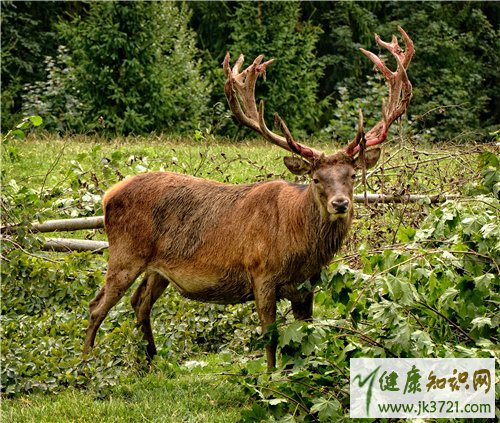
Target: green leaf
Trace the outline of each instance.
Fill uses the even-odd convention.
[[[278,405],[282,403],[286,403],[289,401],[283,398],[272,398],[274,399],[266,400],[265,400],[269,405],[274,406]]]
[[[243,410],[242,412],[242,416],[246,422],[256,422],[267,421],[267,420],[269,416],[267,410],[256,402],[254,402],[251,410]]]
[[[429,333],[425,331],[421,330],[417,330],[411,334],[411,338],[415,343],[418,349],[417,351],[421,354],[417,354],[417,356],[431,356],[433,353],[435,348],[435,344],[432,339]]]
[[[35,115],[37,116],[30,116],[29,119],[33,125],[33,126],[37,127],[41,125],[43,123],[43,119],[39,116]]]
[[[487,273],[485,274],[477,277],[473,279],[475,284],[476,288],[484,294],[488,294],[492,281],[494,281],[495,277],[492,273]]]
[[[471,321],[472,329],[480,329],[486,326],[491,327],[492,325],[492,323],[491,318],[487,317],[476,317]]]
[[[412,241],[414,238],[416,233],[416,229],[409,227],[403,227],[399,228],[396,236],[399,241],[405,243]]]
[[[291,342],[295,342],[300,343],[304,337],[305,333],[301,331],[303,322],[296,321],[291,324],[282,332],[281,337],[281,346],[289,345]]]
[[[25,139],[26,136],[23,130],[19,129],[15,129],[11,131],[10,130],[10,135],[19,139]]]
[[[318,413],[318,415],[320,422],[333,421],[333,419],[336,414],[341,408],[340,404],[336,400],[332,401],[322,397],[313,399],[313,405],[310,410],[311,413]]]

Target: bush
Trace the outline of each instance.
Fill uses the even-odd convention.
[[[487,133],[489,125],[498,124],[498,116],[494,119],[493,112],[495,107],[491,99],[495,94],[497,74],[493,76],[490,72],[498,46],[498,32],[483,12],[480,5],[473,4],[461,5],[454,3],[435,3],[431,2],[422,4],[417,10],[409,4],[403,5],[389,4],[386,23],[379,26],[378,30],[383,34],[391,34],[398,23],[404,27],[415,42],[416,54],[410,69],[410,78],[415,89],[410,112],[417,123],[417,127],[428,140],[445,140],[456,139],[461,141],[488,137]]]
[[[23,88],[24,93],[23,97],[22,112],[24,116],[40,115],[45,117],[45,129],[52,131],[56,130],[62,132],[72,128],[75,129],[79,128],[83,131],[84,125],[82,120],[84,110],[77,91],[77,83],[73,64],[67,48],[62,45],[58,47],[58,53],[56,57],[47,56],[45,60],[47,76],[46,79],[29,84],[26,84]]]
[[[61,23],[60,27],[74,64],[78,99],[83,103],[86,129],[125,134],[167,130],[177,132],[197,126],[206,114],[209,88],[201,76],[196,56],[197,52],[194,42],[194,34],[187,26],[190,17],[186,7],[172,2],[98,2],[91,4],[88,16],[76,17],[71,23]]]
[[[267,113],[271,117],[276,111],[282,116],[292,130],[315,131],[325,103],[318,101],[317,94],[319,80],[322,74],[322,64],[315,59],[317,41],[320,30],[309,22],[301,22],[300,17],[300,2],[241,2],[231,23],[232,28],[231,37],[233,41],[231,49],[233,63],[242,52],[246,58],[246,66],[260,54],[264,54],[266,59],[275,58],[276,60],[268,69],[270,76],[266,83],[259,84],[257,97],[265,100]],[[268,116],[268,123],[273,121]]]
[[[352,98],[352,94],[347,87],[343,86],[338,88],[340,99],[332,112],[333,116],[329,123],[321,132],[322,135],[326,135],[332,140],[344,143],[348,140],[353,139],[357,131],[359,111],[360,108],[363,112],[364,128],[367,130],[375,125],[382,117],[382,105],[387,96],[388,89],[382,77],[378,74],[367,78],[367,85],[365,94],[360,98]]]

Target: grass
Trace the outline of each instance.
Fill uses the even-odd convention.
[[[11,157],[3,160],[2,175],[4,186],[14,179],[21,188],[28,188],[41,198],[47,196],[45,211],[25,209],[18,204],[14,215],[2,214],[2,224],[13,223],[8,220],[22,212],[32,217],[53,218],[69,217],[76,210],[83,215],[100,214],[99,201],[89,202],[87,210],[81,200],[88,193],[100,195],[111,185],[122,177],[152,170],[178,171],[230,183],[248,183],[281,177],[293,179],[282,164],[283,151],[262,141],[234,143],[209,137],[201,143],[183,139],[166,139],[162,137],[126,138],[109,141],[90,137],[56,137],[44,135],[10,143]],[[160,355],[156,366],[147,374],[126,374],[106,391],[67,389],[55,394],[32,394],[2,399],[2,420],[8,422],[160,422],[233,422],[238,420],[241,410],[252,406],[241,388],[223,374],[240,371],[239,360],[247,354],[237,350],[227,366],[225,358],[215,354],[190,357],[208,363],[207,367],[190,369],[182,365],[167,363],[173,358]],[[383,167],[375,169],[369,176],[368,189],[374,192],[394,193],[467,194],[470,185],[479,179],[476,161],[477,153],[490,146],[463,146],[443,145],[420,147],[409,145],[397,148],[393,145],[386,148],[382,159]],[[399,226],[416,226],[426,216],[427,204],[409,205],[376,205],[368,207],[357,205],[356,217],[350,237],[340,255],[355,254],[361,244],[373,249],[395,243],[395,234]],[[70,203],[54,207],[54,202],[67,197]],[[328,310],[317,308],[315,315],[328,314]],[[89,232],[77,232],[74,237],[86,237]],[[331,150],[323,145],[313,144],[317,149]],[[9,189],[4,189],[1,195],[8,199]],[[105,237],[98,232],[91,236],[96,239]],[[357,189],[361,193],[363,188],[360,184]]]
[[[197,366],[190,370],[185,367],[172,366],[175,370],[157,368],[145,375],[123,378],[119,383],[104,394],[98,392],[77,390],[73,387],[55,395],[38,394],[24,395],[14,399],[3,399],[2,404],[2,421],[13,423],[51,423],[86,422],[90,423],[119,422],[165,422],[180,423],[209,422],[220,423],[237,421],[242,408],[250,407],[244,393],[221,371],[230,372],[234,370],[221,365],[221,357],[214,355],[200,357],[200,361],[207,363],[206,367]]]

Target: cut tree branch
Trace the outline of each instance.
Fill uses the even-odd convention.
[[[71,231],[91,229],[99,229],[104,227],[104,216],[94,216],[96,217],[75,218],[51,220],[39,223],[33,223],[30,229],[33,232],[43,232],[41,233],[60,231]],[[9,226],[2,226],[0,229],[2,234],[14,233],[18,225],[11,225]]]
[[[365,198],[365,194],[354,194],[354,201],[357,203],[364,203],[366,197],[367,203],[416,203],[421,202],[434,204],[438,203],[442,203],[448,200],[453,199],[458,199],[458,196],[453,196],[433,195],[435,196],[412,194],[403,195],[381,194],[375,194],[367,193]]]
[[[43,250],[64,252],[77,251],[91,251],[99,254],[103,250],[108,248],[108,242],[103,241],[83,240],[78,239],[58,238],[46,238],[43,246],[42,247]]]

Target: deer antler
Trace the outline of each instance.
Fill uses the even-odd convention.
[[[261,101],[257,110],[255,95],[256,80],[261,73],[265,77],[266,68],[268,64],[272,63],[273,59],[267,61],[262,63],[264,55],[259,55],[250,66],[240,72],[240,68],[244,61],[244,56],[241,54],[231,70],[230,64],[230,54],[227,52],[223,64],[223,68],[227,78],[224,89],[229,106],[235,117],[239,122],[260,134],[267,140],[283,148],[288,151],[298,154],[304,158],[310,160],[318,159],[323,154],[309,147],[304,146],[293,140],[292,136],[285,123],[277,113],[275,115],[275,123],[285,135],[284,137],[269,130],[264,119],[264,102]]]
[[[383,142],[387,137],[389,128],[393,122],[401,116],[407,108],[412,96],[412,87],[406,72],[414,52],[413,42],[402,28],[397,27],[404,40],[407,51],[402,50],[395,35],[390,43],[382,41],[378,35],[374,35],[377,44],[387,49],[394,57],[397,63],[397,68],[395,72],[391,71],[379,57],[373,53],[363,49],[360,50],[364,54],[371,60],[380,71],[388,82],[389,90],[389,97],[387,103],[383,105],[382,110],[383,118],[370,130],[365,135],[366,143],[366,147],[374,146]],[[363,129],[361,124],[356,137],[345,149],[346,153],[352,156],[360,151],[360,147],[359,142],[362,137]]]

